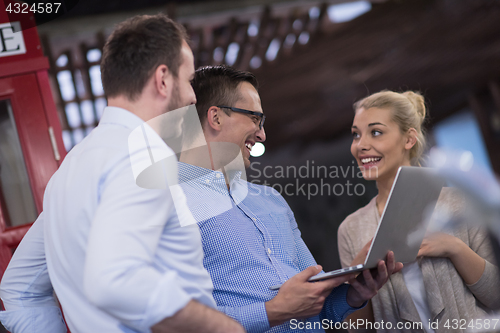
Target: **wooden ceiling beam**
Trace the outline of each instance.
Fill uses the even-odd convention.
[[[492,4],[486,0],[471,4],[463,2],[454,3],[455,8],[449,16],[444,8],[452,4],[443,0],[412,0],[403,2],[391,2],[373,6],[372,11],[350,22],[345,23],[330,34],[322,35],[307,46],[273,64],[267,64],[255,72],[262,84],[261,96],[264,108],[268,115],[265,128],[269,134],[266,146],[272,148],[294,141],[328,140],[348,131],[352,120],[352,102],[366,95],[384,89],[399,90],[406,89],[421,90],[430,102],[432,115],[438,120],[454,111],[457,106],[467,105],[467,93],[500,76],[500,47],[498,18],[500,14],[500,4]]]

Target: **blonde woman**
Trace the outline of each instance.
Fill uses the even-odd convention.
[[[417,261],[405,265],[402,271],[391,276],[389,281],[363,310],[353,314],[351,319],[364,318],[375,324],[366,326],[380,332],[461,332],[473,326],[479,327],[479,322],[474,319],[483,317],[491,309],[500,306],[500,276],[498,268],[494,264],[494,255],[484,230],[462,226],[448,233],[439,233],[427,236],[422,243]],[[363,262],[375,232],[399,166],[417,165],[425,146],[425,138],[422,128],[426,113],[424,99],[420,94],[410,91],[402,93],[384,91],[368,96],[354,104],[355,114],[352,126],[353,141],[350,149],[363,173],[364,179],[377,181],[378,195],[371,200],[369,204],[348,216],[339,227],[338,236],[339,253],[343,267]],[[459,214],[465,202],[456,190],[443,188],[436,208],[445,208],[453,214]]]

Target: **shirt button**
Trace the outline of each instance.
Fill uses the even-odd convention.
[[[216,178],[221,178],[221,175],[220,174],[216,174]]]
[[[269,254],[273,253],[272,252],[270,248],[267,249],[268,253]]]
[[[252,218],[253,221],[256,221],[256,218]]]
[[[207,179],[205,182],[208,184],[211,182]]]

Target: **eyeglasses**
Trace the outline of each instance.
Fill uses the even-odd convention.
[[[225,106],[216,106],[219,108],[224,108],[229,109],[234,112],[242,113],[251,115],[259,117],[260,119],[259,125],[258,125],[260,130],[261,130],[264,124],[266,117],[262,112],[251,111],[243,109],[233,107]]]

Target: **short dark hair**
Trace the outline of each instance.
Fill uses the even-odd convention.
[[[135,100],[141,93],[144,87],[156,68],[161,64],[165,64],[176,78],[182,61],[181,49],[183,40],[188,39],[184,28],[163,14],[155,15],[141,15],[130,18],[118,25],[108,39],[103,49],[103,54],[101,64],[101,76],[104,92],[109,98],[124,94],[131,100]]]
[[[222,105],[231,106],[240,98],[237,88],[240,83],[245,82],[252,84],[258,90],[258,80],[252,73],[235,69],[231,67],[222,65],[210,66],[202,67],[196,70],[192,84],[197,100],[196,106],[199,117],[202,124],[206,118],[208,109],[212,106]]]

